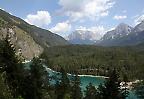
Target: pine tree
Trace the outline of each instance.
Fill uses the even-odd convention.
[[[104,84],[105,85],[100,85],[99,88],[99,98],[102,99],[122,99],[123,95],[122,97],[122,91],[120,87],[121,87],[120,84],[119,76],[115,69],[113,70],[111,70],[113,71],[109,73],[109,77]]]
[[[14,97],[14,98],[18,97],[21,93],[22,89],[21,88],[21,84],[23,77],[23,73],[24,71],[22,63],[16,53],[16,51],[14,45],[12,44],[10,39],[11,39],[10,35],[9,34],[9,29],[7,29],[7,33],[6,37],[2,40],[1,52],[0,53],[1,60],[0,60],[2,65],[1,66],[1,72],[6,72],[6,82],[8,85],[10,89],[11,91],[12,89],[12,94]]]
[[[76,74],[73,79],[72,83],[71,94],[71,99],[82,99],[82,94],[80,86],[80,79],[77,73]]]
[[[32,95],[33,93],[32,89],[33,87],[30,73],[28,71],[27,74],[23,80],[23,85],[22,83],[23,87],[22,85],[23,92],[22,95],[24,99],[32,99]]]
[[[30,67],[31,68],[30,71],[31,88],[30,91],[31,89],[31,95],[29,99],[44,99],[44,97],[49,95],[48,92],[49,85],[48,74],[45,69],[45,67],[43,67],[43,64],[39,58],[34,58]]]
[[[93,83],[89,83],[89,84],[86,88],[85,94],[85,98],[83,99],[97,99],[98,97],[97,96],[97,92],[96,88],[91,84]]]
[[[56,88],[57,99],[65,99],[65,95],[68,95],[70,92],[70,82],[68,77],[67,74],[63,68],[61,68],[60,73],[61,73],[60,77],[61,75],[60,80],[61,81],[57,81],[55,86]]]
[[[4,81],[5,81],[4,77],[4,73],[2,74],[0,74],[0,99],[13,99],[12,94],[11,96],[11,92],[9,88],[5,83]]]

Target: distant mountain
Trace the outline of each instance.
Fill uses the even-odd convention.
[[[120,41],[119,45],[135,45],[140,44],[144,42],[144,31],[136,32],[133,31],[131,34],[125,37]]]
[[[77,39],[72,39],[74,40],[70,40],[68,41],[72,44],[78,44],[83,45],[84,44],[89,45],[93,45],[95,42],[91,40],[85,39],[87,40]]]
[[[73,44],[93,44],[98,40],[100,39],[101,35],[100,33],[95,33],[94,31],[86,30],[77,30],[73,32],[67,37],[69,42]]]
[[[140,24],[136,25],[133,31],[133,32],[137,33],[138,32],[144,31],[144,19]]]
[[[120,40],[116,40],[119,41],[119,45],[135,45],[140,44],[144,42],[144,22],[143,20],[140,24],[136,25],[129,35],[128,35],[124,37]]]
[[[8,13],[0,9],[0,37],[1,39],[3,34],[4,36],[6,33],[6,29],[4,28],[2,28],[2,26],[4,23],[8,24],[12,26],[12,28],[10,28],[11,34],[13,38],[13,44],[14,42],[17,48],[17,49],[21,49],[24,57],[28,59],[30,59],[41,54],[43,51],[43,49],[47,49],[48,47],[60,45],[65,45],[69,44],[65,39],[60,36],[49,31],[44,29],[42,29],[33,25],[31,25],[27,23],[23,20]]]
[[[70,34],[68,37],[69,42],[73,44],[93,44],[95,43],[96,45],[107,46],[121,46],[132,45],[136,45],[144,41],[144,21],[142,21],[142,22],[134,27],[134,28],[124,23],[120,23],[116,28],[112,30],[107,32],[100,40],[100,38],[96,38],[96,37],[100,37],[100,33],[95,33],[89,30],[90,31],[82,30],[77,30]]]
[[[123,23],[119,25],[113,30],[106,33],[98,43],[96,43],[96,45],[109,46],[121,46],[132,45],[136,45],[140,43],[144,42],[144,21],[141,22],[141,23],[137,25],[133,28]]]
[[[129,32],[130,34],[133,28],[130,26],[126,24],[122,23],[121,23],[113,30],[109,31],[103,36],[101,40],[105,41],[106,40],[112,40],[117,39],[123,37],[127,35],[129,35]]]

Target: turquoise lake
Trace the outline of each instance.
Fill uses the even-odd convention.
[[[86,87],[89,83],[91,83],[96,87],[97,87],[106,80],[104,79],[106,78],[94,76],[80,76],[81,86],[82,91],[84,91]],[[129,96],[127,99],[139,99],[135,96],[134,92],[130,91]],[[53,76],[58,74],[59,73],[51,70],[52,69],[46,68],[49,73],[50,76]],[[69,73],[69,78],[71,76]]]
[[[95,86],[97,87],[98,86],[105,81],[105,79],[101,77],[95,77],[87,76],[83,76],[81,77],[80,78],[81,82],[81,86],[82,90],[85,90],[86,86],[90,83],[91,83]],[[138,99],[133,92],[130,91],[129,96],[127,99]]]
[[[82,91],[84,91],[86,87],[89,83],[91,83],[96,87],[97,87],[106,80],[105,79],[104,77],[92,76],[80,76],[81,86]],[[59,73],[48,68],[46,68],[48,67],[44,65],[44,66],[49,74],[49,76],[54,76],[58,74]],[[131,92],[130,90],[129,97],[126,98],[128,99],[138,99],[132,90]],[[25,65],[28,69],[29,67],[30,63],[26,63]],[[73,76],[70,74],[68,74],[69,78]],[[51,81],[53,82],[56,80]]]

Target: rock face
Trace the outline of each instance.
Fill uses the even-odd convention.
[[[94,34],[94,33],[90,31],[77,30],[73,32],[68,36],[68,41],[73,44],[94,44],[94,38],[93,40]]]
[[[141,22],[141,23],[137,25],[133,28],[127,25],[122,23],[123,24],[118,25],[115,29],[106,33],[98,43],[96,43],[96,45],[109,46],[121,46],[132,45],[136,45],[144,42],[144,21]]]
[[[98,33],[94,31],[88,30],[77,30],[73,32],[67,37],[69,42],[73,44],[93,44],[98,40],[101,38],[101,33]]]
[[[103,36],[101,40],[104,40],[102,41],[107,40],[112,40],[120,38],[130,34],[133,28],[126,24],[122,23],[118,25],[114,30],[110,31],[109,31]]]
[[[2,10],[0,10],[0,38],[2,38],[2,36],[5,36],[7,32],[6,29],[7,28],[9,28],[9,30],[11,37],[12,41],[16,47],[18,49],[16,50],[21,49],[22,53],[23,56],[27,59],[31,59],[35,56],[39,56],[43,51],[44,49],[45,51],[48,47],[60,45],[65,45],[69,44],[65,39],[58,35],[51,32],[50,31],[39,28],[33,25],[31,25],[27,23],[21,19],[17,17],[13,16],[10,14]],[[6,28],[2,27],[6,24],[8,24],[4,27]],[[9,25],[12,27],[7,27],[7,25]]]
[[[34,41],[33,38],[24,31],[17,27],[14,27],[12,30],[10,27],[9,32],[8,33],[7,31],[7,30],[3,28],[0,29],[0,39],[2,39],[2,37],[5,37],[7,33],[11,36],[11,41],[15,46],[17,51],[21,50],[22,54],[22,55],[25,59],[30,60],[35,56],[39,56],[43,51],[43,48]]]
[[[139,32],[144,31],[144,19],[141,23],[136,26],[135,27],[133,31],[134,32]]]

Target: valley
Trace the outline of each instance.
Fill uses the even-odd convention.
[[[77,29],[68,35],[67,39],[61,36],[56,33],[52,32],[51,33],[52,29],[48,30],[35,25],[31,24],[25,20],[15,16],[1,9],[0,10],[0,88],[3,89],[0,93],[0,99],[138,99],[139,97],[143,97],[144,65],[144,21],[142,21],[134,27],[128,25],[124,23],[121,23],[112,30],[108,31],[104,31],[102,27],[98,27],[101,31],[93,31],[93,28],[86,29]],[[68,25],[70,21],[66,21],[64,25]],[[63,29],[62,24],[57,25]],[[55,30],[60,30],[56,28]],[[28,63],[24,62],[28,61]]]

